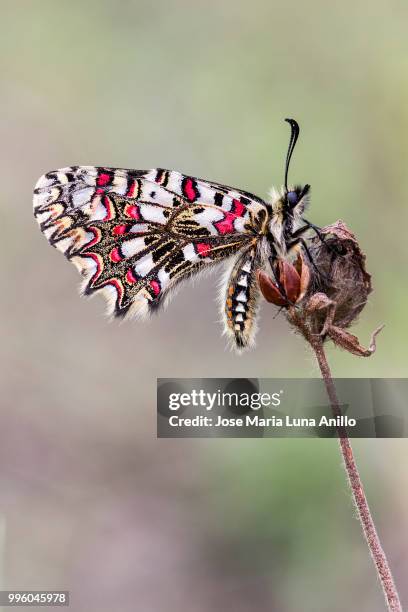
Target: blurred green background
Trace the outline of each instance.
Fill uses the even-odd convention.
[[[70,589],[72,611],[249,611],[304,612],[354,610],[376,612],[384,609],[383,598],[349,497],[335,440],[157,440],[155,426],[155,377],[306,377],[319,375],[311,354],[270,306],[262,307],[257,349],[240,357],[226,350],[218,319],[215,275],[183,287],[166,312],[149,323],[107,324],[102,297],[86,302],[77,295],[78,273],[41,235],[32,216],[31,201],[34,182],[44,171],[76,163],[139,168],[166,167],[243,188],[265,197],[272,183],[281,185],[289,130],[282,118],[293,115],[301,125],[301,137],[292,165],[291,180],[313,185],[310,219],[321,226],[343,218],[359,238],[376,288],[355,329],[364,345],[377,324],[386,323],[376,354],[366,361],[332,348],[328,354],[337,377],[402,377],[407,375],[407,264],[408,50],[406,1],[358,0],[343,3],[252,0],[195,1],[2,1],[1,8],[0,64],[2,69],[1,122],[2,291],[0,472],[2,588]],[[354,440],[354,446],[377,525],[406,605],[408,601],[407,440]]]

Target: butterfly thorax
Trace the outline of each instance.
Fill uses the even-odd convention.
[[[292,238],[293,234],[302,224],[302,215],[308,203],[307,197],[300,197],[294,206],[288,200],[286,190],[279,192],[273,188],[271,192],[271,200],[270,217],[268,225],[268,237],[272,248],[278,256],[284,257],[288,251],[288,245]],[[297,193],[301,194],[304,188],[296,187],[291,190],[291,193]]]

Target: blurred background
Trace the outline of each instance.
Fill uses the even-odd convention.
[[[209,611],[304,612],[354,610],[375,612],[384,610],[383,597],[351,503],[335,440],[156,440],[156,377],[311,377],[319,375],[311,354],[269,305],[263,306],[256,350],[240,357],[226,350],[216,309],[216,274],[183,287],[166,312],[148,323],[107,324],[102,297],[87,302],[78,296],[78,273],[42,236],[32,216],[32,187],[43,172],[72,164],[169,168],[243,188],[264,197],[272,184],[281,185],[289,130],[282,118],[293,115],[301,124],[301,137],[292,164],[291,180],[312,184],[310,219],[321,226],[342,218],[358,236],[376,289],[354,329],[364,345],[377,324],[386,323],[375,356],[363,360],[332,348],[328,353],[336,377],[407,377],[407,271],[408,41],[406,34],[408,8],[404,0],[358,0],[340,3],[251,0],[195,1],[88,0],[20,2],[2,0],[0,50],[2,77],[1,114],[1,229],[3,290],[1,295],[0,578],[3,589],[70,589],[72,611]],[[377,525],[406,606],[408,602],[407,440],[353,440],[354,447]]]

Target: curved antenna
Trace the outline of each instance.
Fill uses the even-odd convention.
[[[298,124],[295,120],[290,118],[286,118],[285,121],[289,123],[291,127],[291,135],[287,153],[285,171],[285,189],[288,193],[288,187],[287,183],[288,177],[288,173],[291,157],[299,135],[300,129]]]

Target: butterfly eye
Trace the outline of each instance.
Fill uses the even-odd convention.
[[[289,191],[286,196],[287,200],[288,203],[290,207],[294,207],[299,201],[299,196],[296,191]]]

